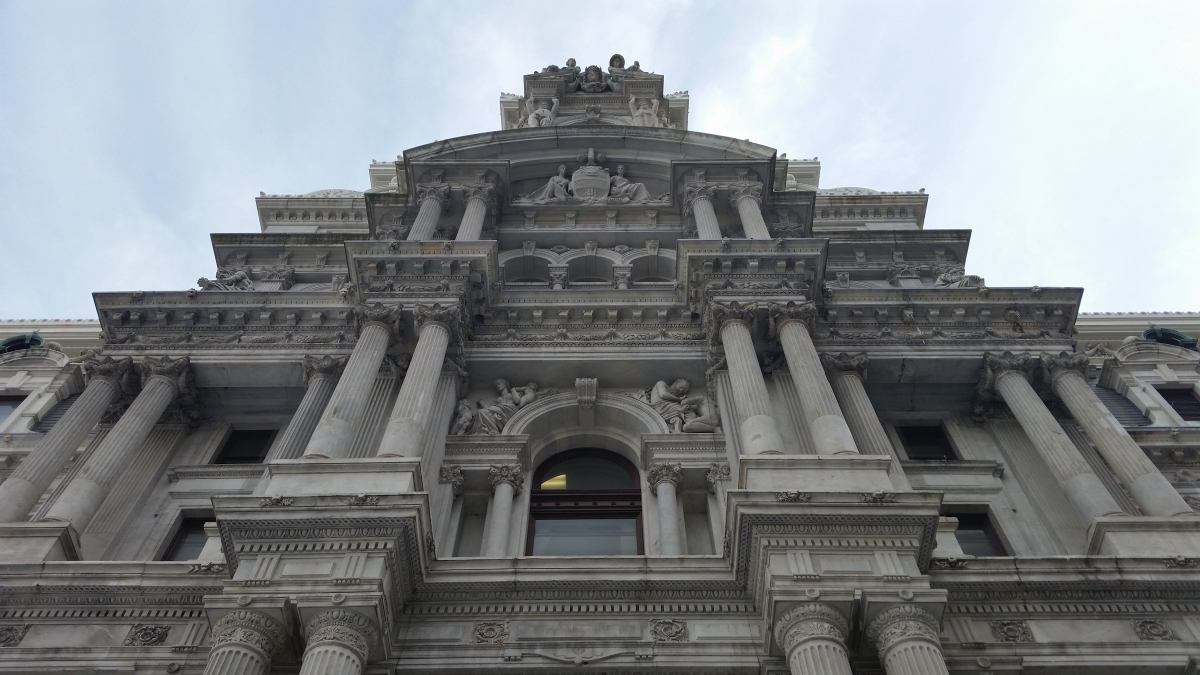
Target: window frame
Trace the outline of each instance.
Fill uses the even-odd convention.
[[[545,460],[533,473],[530,492],[525,549],[525,555],[532,557],[539,519],[550,520],[588,519],[592,520],[615,519],[634,519],[636,527],[637,555],[645,555],[643,506],[640,471],[629,460],[614,452],[600,448],[577,448],[553,455]],[[539,487],[551,469],[568,460],[582,457],[597,457],[617,464],[629,474],[633,488],[589,490],[543,490]],[[568,556],[543,556],[548,557],[572,557]],[[599,504],[605,501],[609,504]]]
[[[161,551],[158,557],[158,561],[169,562],[186,562],[199,559],[193,558],[182,560],[176,560],[174,556],[182,546],[183,542],[181,538],[185,533],[185,527],[189,521],[201,521],[200,530],[203,534],[205,525],[209,522],[215,522],[215,516],[212,511],[204,512],[190,512],[186,510],[181,510],[177,521],[167,541],[166,545]],[[200,551],[203,552],[203,544]]]
[[[963,521],[982,521],[982,530],[995,548],[999,551],[998,555],[974,557],[1012,557],[1009,548],[1001,534],[989,509],[985,507],[984,510],[962,509],[953,509],[943,513],[943,517],[952,517],[958,520],[959,526],[954,533],[961,549],[961,542],[958,538],[958,534],[962,529]],[[964,551],[965,555],[975,555]]]
[[[906,459],[910,461],[935,462],[940,461],[962,461],[962,456],[955,444],[949,430],[943,421],[939,420],[935,423],[925,423],[914,421],[903,423],[893,423],[893,427]],[[909,428],[926,428],[939,430],[946,444],[948,451],[946,456],[936,458],[922,457],[914,457],[910,450],[910,446],[904,430]]]
[[[1186,422],[1200,422],[1200,398],[1196,394],[1192,387],[1154,387],[1161,397],[1180,418]],[[1194,407],[1192,410],[1182,410],[1176,405],[1176,401],[1183,398],[1188,398]]]
[[[272,449],[282,430],[277,427],[247,427],[231,426],[218,445],[209,464],[223,466],[245,466],[264,465],[269,457]],[[260,433],[265,432],[270,434],[266,442],[265,449],[260,460],[256,462],[222,462],[221,460],[226,447],[237,433]]]

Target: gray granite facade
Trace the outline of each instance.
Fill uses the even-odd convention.
[[[606,67],[553,66],[524,77],[523,94],[501,96],[501,130],[434,142],[369,168],[370,188],[258,197],[261,234],[212,234],[216,271],[190,291],[96,292],[99,341],[80,343],[74,323],[45,326],[51,343],[22,342],[0,356],[0,473],[0,673],[543,673],[805,675],[980,673],[1180,675],[1197,671],[1200,635],[1200,354],[1195,349],[1196,315],[1078,315],[1081,288],[996,288],[965,272],[970,230],[923,230],[928,194],[820,187],[817,160],[790,160],[766,145],[688,130],[688,94],[665,94],[664,79],[614,55]],[[603,519],[637,524],[614,554],[537,554],[538,522],[573,522],[564,542]],[[634,484],[603,498],[551,481],[545,467],[579,455],[629,469]],[[0,326],[0,337],[27,335],[28,325]],[[69,358],[55,330],[84,352]]]

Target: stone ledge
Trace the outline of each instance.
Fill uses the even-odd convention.
[[[20,562],[71,561],[80,559],[80,546],[78,535],[69,523],[52,521],[0,524],[0,562],[5,563]]]
[[[1166,558],[1177,556],[1192,557],[1200,556],[1200,517],[1187,516],[1161,517],[1130,516],[1126,517],[1102,517],[1095,520],[1090,527],[1091,533],[1087,551],[1088,555],[1135,557],[1160,556]]]

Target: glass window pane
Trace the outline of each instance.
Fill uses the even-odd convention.
[[[0,399],[0,422],[5,421],[9,415],[15,411],[24,400],[24,396],[15,397],[13,396],[2,396]]]
[[[550,490],[556,489],[577,490],[628,489],[636,487],[626,469],[613,461],[597,457],[577,457],[562,461],[545,472],[539,489]]]
[[[268,452],[276,430],[233,430],[225,443],[215,463],[220,464],[255,464],[263,462]]]
[[[205,522],[211,521],[211,518],[185,518],[163,560],[179,561],[194,560],[199,556],[207,541],[208,537],[204,529]]]
[[[1006,553],[991,527],[990,522],[986,514],[953,514],[959,521],[956,537],[964,553],[973,556],[1005,556]]]
[[[537,519],[534,524],[535,532],[534,536],[533,555],[540,556],[635,555],[639,554],[636,518],[623,519]]]
[[[956,459],[952,448],[943,428],[939,426],[898,426],[897,430],[902,440],[909,459],[914,460],[951,460]]]

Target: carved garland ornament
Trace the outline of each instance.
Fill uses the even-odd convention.
[[[21,642],[31,626],[29,624],[21,625],[0,626],[0,648],[5,648],[16,647]]]
[[[214,650],[224,643],[233,642],[254,648],[272,658],[282,653],[287,639],[283,627],[271,617],[258,612],[247,610],[238,610],[222,616],[213,627],[212,646]]]
[[[509,634],[508,621],[490,621],[488,622],[481,622],[474,624],[472,636],[473,642],[483,644],[502,644],[507,641]]]
[[[375,628],[372,621],[359,613],[347,610],[328,610],[317,615],[307,623],[306,630],[308,642],[305,653],[325,644],[335,644],[355,651],[364,663],[378,640],[378,632]]]
[[[134,646],[141,647],[162,645],[166,641],[171,627],[167,625],[157,625],[135,624],[130,630],[123,643],[124,646]]]
[[[650,621],[650,632],[655,642],[687,642],[689,635],[686,621],[677,619],[654,619]]]
[[[822,638],[843,644],[849,631],[849,623],[841,612],[827,605],[819,603],[809,603],[792,608],[776,620],[774,632],[777,641],[788,655],[803,642],[811,639]]]
[[[988,622],[992,634],[995,639],[1000,642],[1013,643],[1029,643],[1036,641],[1025,620],[1001,620]]]
[[[1144,620],[1133,620],[1131,623],[1139,639],[1143,641],[1179,641],[1180,639],[1166,621],[1155,619],[1146,619]]]
[[[876,645],[881,658],[897,643],[912,640],[924,640],[940,646],[938,635],[939,627],[936,618],[929,612],[915,605],[897,605],[883,611],[872,621],[867,631],[868,642]]]

